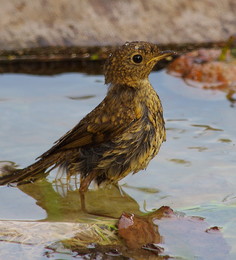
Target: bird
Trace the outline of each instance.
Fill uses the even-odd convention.
[[[166,139],[165,120],[164,122],[162,105],[158,95],[152,86],[148,78],[155,64],[162,59],[174,54],[174,51],[161,51],[156,44],[142,41],[125,42],[109,55],[104,65],[105,84],[108,85],[108,89],[107,94],[101,103],[83,118],[80,122],[57,141],[54,144],[51,148],[36,159],[36,162],[23,169],[16,169],[0,176],[0,185],[3,185],[15,183],[19,184],[27,182],[33,182],[39,178],[48,174],[53,169],[57,168],[65,172],[68,179],[72,176],[76,175],[80,175],[80,183],[79,190],[82,194],[87,191],[92,181],[99,185],[105,184],[106,185],[116,183],[131,173],[136,173],[141,170],[146,168],[148,164],[157,154],[162,144]]]

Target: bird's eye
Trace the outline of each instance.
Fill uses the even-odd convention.
[[[143,59],[143,57],[139,54],[137,54],[133,56],[132,59],[134,63],[141,63]]]

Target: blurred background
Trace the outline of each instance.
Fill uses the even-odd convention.
[[[179,43],[210,42],[223,41],[235,32],[236,22],[235,16],[236,10],[236,2],[233,0],[206,0],[198,1],[178,0],[180,1],[170,0],[150,0],[146,1],[142,0],[112,0],[108,1],[100,0],[72,0],[69,2],[66,0],[39,0],[35,1],[25,0],[13,0],[9,1],[1,0],[0,19],[0,49],[12,49],[48,46],[92,46],[115,45],[120,44],[126,41],[141,40],[155,42],[160,44]]]

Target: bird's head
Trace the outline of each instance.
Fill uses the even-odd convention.
[[[106,84],[115,84],[128,85],[132,87],[135,87],[139,85],[141,80],[147,79],[151,71],[156,63],[160,60],[175,53],[172,51],[160,51],[156,45],[151,43],[139,41],[134,42],[127,42],[122,46],[118,48],[112,53],[111,53],[106,62],[104,67],[105,81]]]

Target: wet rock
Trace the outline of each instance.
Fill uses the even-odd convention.
[[[227,98],[230,102],[235,103],[236,101],[235,97],[236,89],[236,60],[233,54],[233,50],[236,48],[226,50],[226,52],[224,47],[223,49],[201,49],[189,52],[179,57],[172,62],[168,67],[169,73],[175,76],[179,76],[183,78],[188,85],[205,89],[217,90],[225,92]]]

